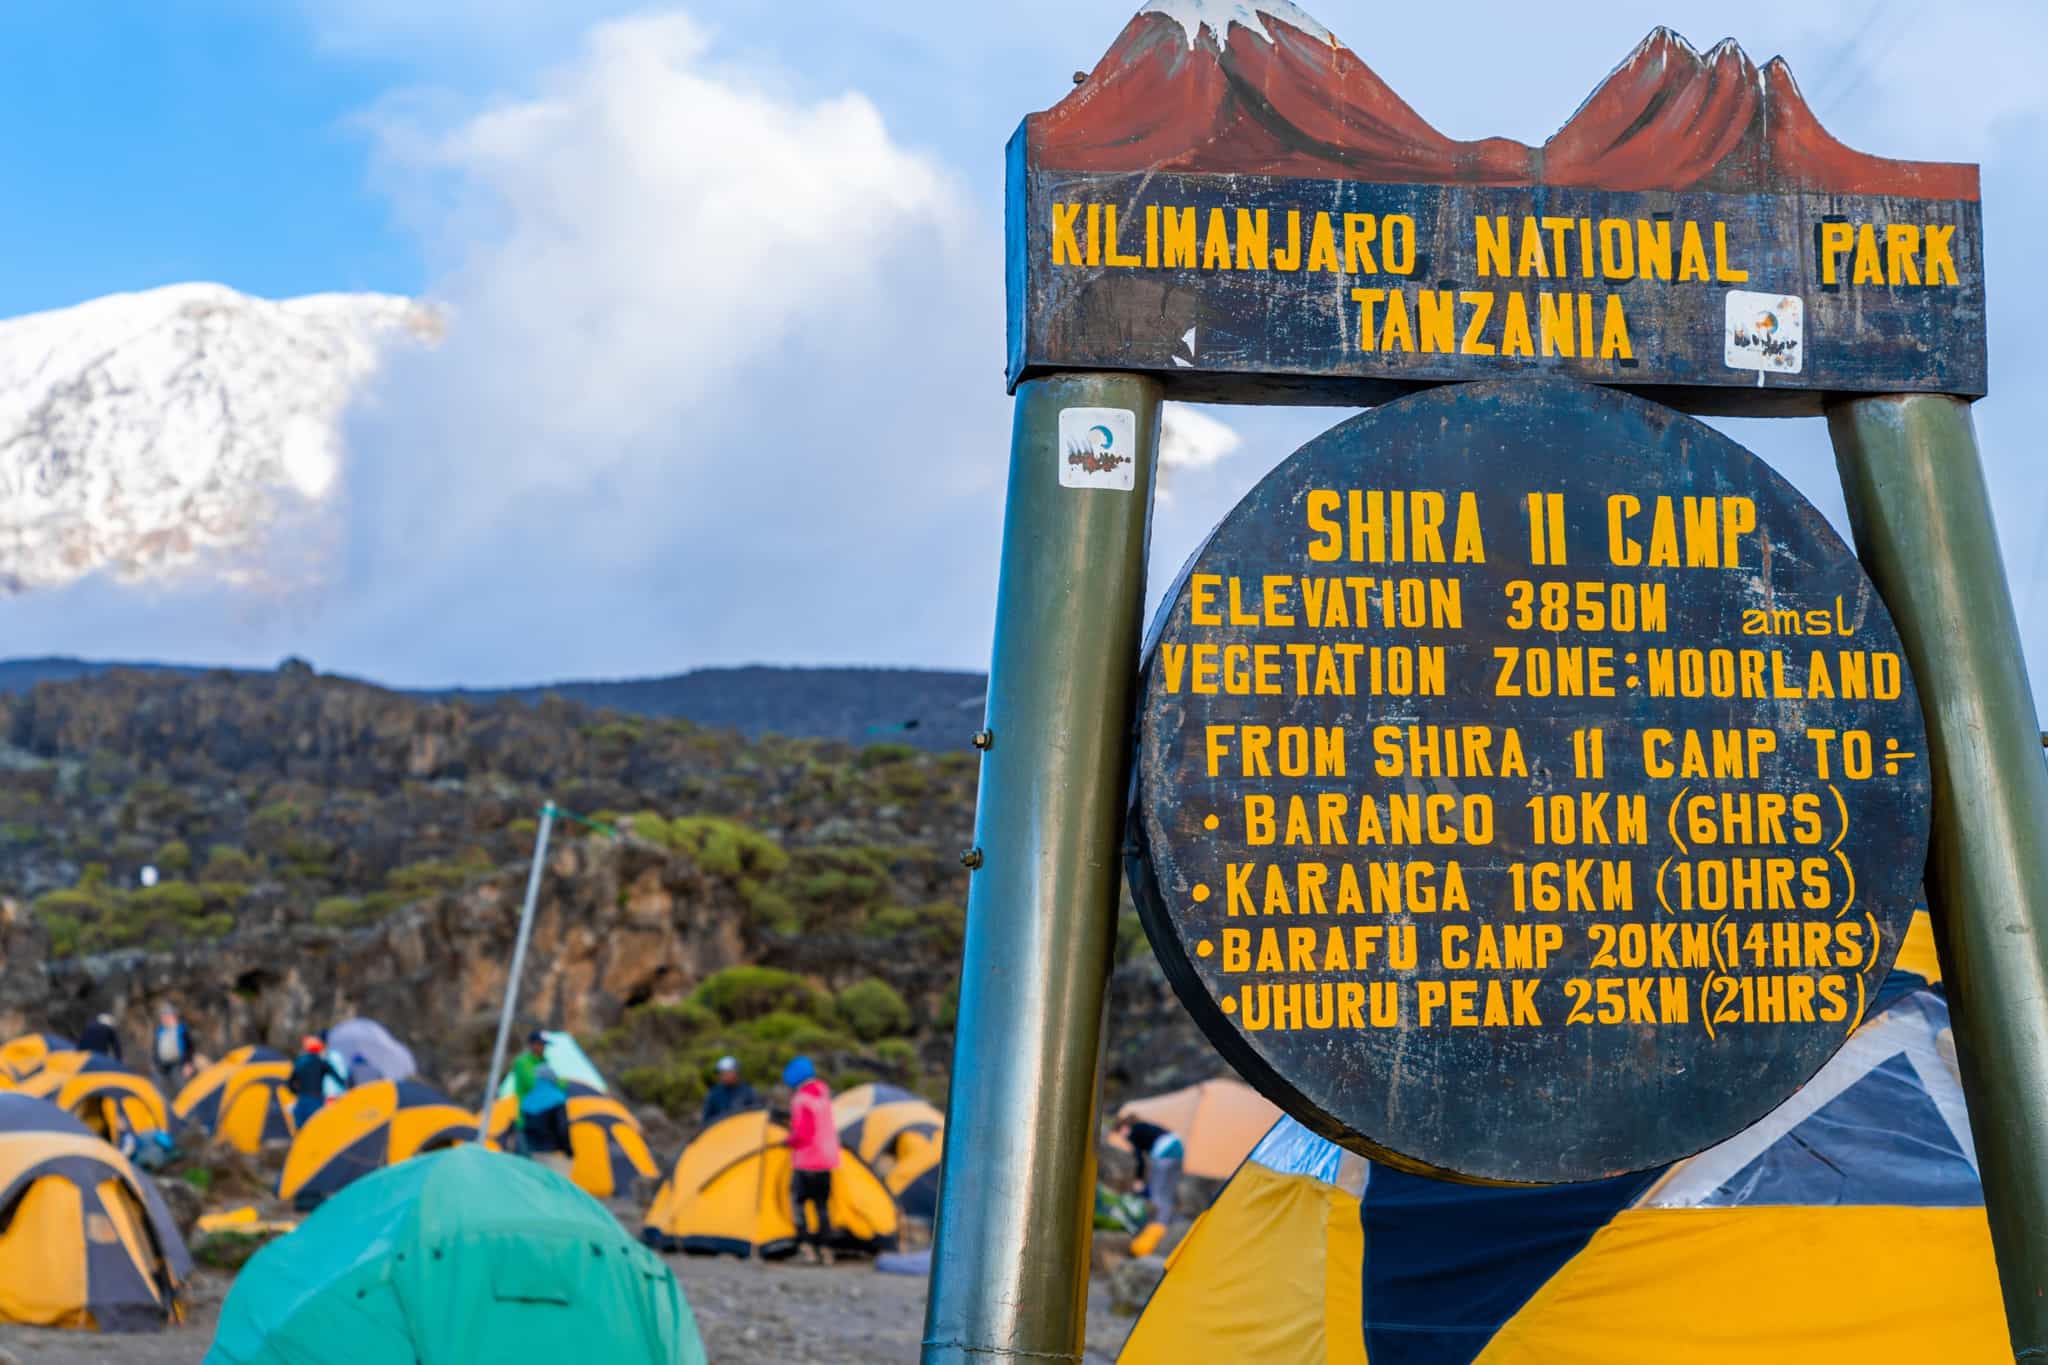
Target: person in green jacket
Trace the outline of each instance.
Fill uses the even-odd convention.
[[[567,1098],[546,1058],[546,1035],[540,1029],[529,1033],[526,1049],[514,1060],[512,1073],[517,1109],[513,1122],[515,1131],[520,1135],[520,1148],[529,1155],[542,1151],[570,1152],[567,1112]]]

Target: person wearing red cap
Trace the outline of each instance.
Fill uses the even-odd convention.
[[[344,1083],[343,1078],[325,1055],[325,1044],[319,1036],[308,1035],[302,1038],[300,1053],[292,1065],[288,1086],[294,1096],[293,1115],[295,1128],[303,1126],[324,1104],[327,1079],[331,1078],[338,1084]]]

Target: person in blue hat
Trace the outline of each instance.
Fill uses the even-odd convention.
[[[834,1258],[829,1210],[833,1173],[840,1161],[840,1147],[829,1089],[807,1056],[799,1055],[786,1065],[781,1079],[792,1091],[790,1124],[786,1143],[791,1151],[793,1220],[796,1225],[800,1257],[807,1263],[831,1265]]]

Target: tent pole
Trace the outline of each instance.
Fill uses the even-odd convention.
[[[503,1068],[537,901],[547,849],[557,807],[549,800],[543,806],[497,1032],[479,1119],[478,1143],[488,1140],[492,1105]]]
[[[974,738],[982,759],[968,910],[932,1276],[922,1352],[924,1365],[988,1365],[995,1360],[1079,1361],[1083,1345],[1099,1063],[1121,873],[1121,843],[1161,398],[1158,380],[1129,374],[1079,373],[1024,381],[1017,390],[985,730]],[[1129,484],[1076,477],[1060,427],[1070,408],[1069,424],[1111,422],[1128,433]]]
[[[2048,771],[1969,405],[1945,395],[1863,397],[1833,406],[1827,416],[1857,546],[1897,625],[1926,713],[1934,796],[1933,832],[1924,886],[1932,909],[2011,1342],[2017,1360],[2048,1361]]]

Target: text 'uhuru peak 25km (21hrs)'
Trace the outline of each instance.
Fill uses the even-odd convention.
[[[1754,1122],[1815,1072],[1868,1011],[1914,908],[1928,829],[1930,791],[1921,714],[1893,625],[1858,563],[1813,507],[1755,457],[1695,420],[1623,394],[1563,380],[1438,388],[1344,422],[1282,463],[1226,518],[1165,599],[1146,658],[1134,808],[1137,902],[1168,975],[1219,1049],[1275,1102],[1359,1150],[1416,1169],[1483,1180],[1542,1182],[1600,1177],[1681,1158]]]

